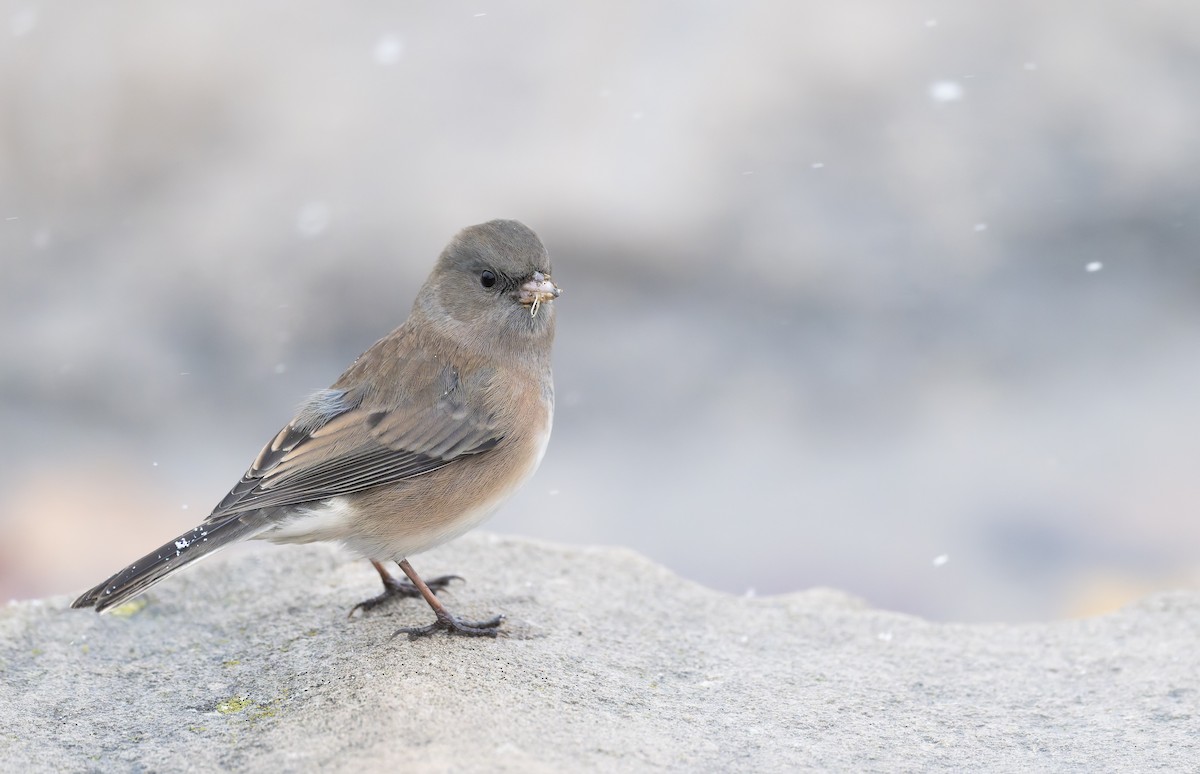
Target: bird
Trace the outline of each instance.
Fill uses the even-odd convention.
[[[79,596],[71,607],[110,611],[194,562],[241,540],[258,539],[282,544],[332,541],[369,560],[382,579],[384,592],[351,608],[350,615],[396,597],[423,597],[436,618],[427,626],[399,629],[413,638],[439,632],[470,636],[496,636],[504,616],[469,622],[450,613],[435,594],[460,576],[444,576],[424,582],[407,558],[457,537],[483,522],[536,471],[548,446],[555,401],[550,357],[555,333],[555,303],[562,291],[553,280],[548,252],[534,230],[515,220],[494,220],[462,229],[446,246],[416,297],[407,320],[366,350],[332,385],[307,397],[290,420],[263,448],[243,476],[198,526],[161,546]],[[393,577],[383,563],[395,560],[409,582]]]

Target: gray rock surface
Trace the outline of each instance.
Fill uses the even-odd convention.
[[[378,580],[367,564],[328,547],[276,548],[203,564],[157,587],[144,607],[123,616],[68,610],[68,598],[10,604],[0,612],[0,755],[6,771],[205,771],[219,768],[264,771],[730,771],[879,770],[1196,771],[1200,754],[1200,595],[1160,594],[1105,618],[1025,625],[945,625],[872,609],[844,594],[822,589],[757,600],[724,595],[687,582],[627,550],[567,548],[483,534],[467,537],[413,562],[426,576],[459,571],[470,579],[444,595],[451,609],[470,617],[505,611],[507,638],[390,638],[396,627],[424,623],[431,615],[423,603],[410,599],[348,619],[350,605],[376,592]]]

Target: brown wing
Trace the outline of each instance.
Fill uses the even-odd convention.
[[[245,475],[206,519],[211,522],[235,513],[308,503],[398,482],[441,468],[464,456],[487,452],[503,439],[487,401],[491,371],[479,370],[463,381],[454,366],[425,363],[405,370],[404,389],[386,397],[361,389],[329,389],[315,394],[292,421],[265,447]]]

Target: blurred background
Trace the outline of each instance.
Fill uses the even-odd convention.
[[[556,432],[540,473],[487,528],[566,543],[628,545],[695,581],[734,593],[776,594],[821,585],[848,590],[879,606],[945,620],[1031,620],[1102,612],[1150,591],[1200,583],[1200,220],[1200,5],[1183,2],[633,2],[254,3],[4,2],[0,19],[0,599],[77,592],[201,520],[309,391],[328,385],[359,352],[402,321],[435,256],[458,228],[495,217],[521,218],[544,237],[560,284]]]

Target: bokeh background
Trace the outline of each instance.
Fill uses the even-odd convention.
[[[560,282],[556,433],[540,473],[489,528],[568,543],[629,545],[698,582],[735,593],[778,593],[826,584],[858,594],[876,605],[948,620],[1027,620],[1099,612],[1156,588],[1195,585],[1200,577],[1200,220],[1200,5],[1184,2],[754,2],[221,2],[0,2],[0,598],[78,591],[203,518],[307,393],[330,383],[357,354],[401,321],[434,257],[458,227],[499,216],[523,219],[545,238]]]

